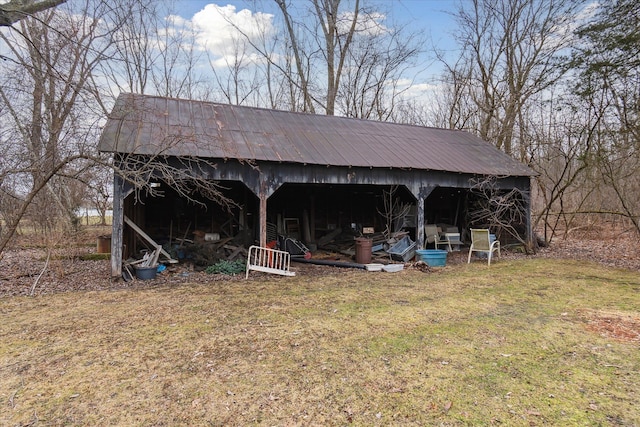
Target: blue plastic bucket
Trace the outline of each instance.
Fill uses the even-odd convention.
[[[152,266],[154,267],[135,267],[136,277],[141,280],[149,280],[154,279],[156,278],[157,270],[157,266]]]
[[[488,256],[488,252],[474,252],[477,257],[482,259],[486,259]],[[496,241],[496,235],[494,234],[489,234],[489,236],[490,244]]]
[[[419,260],[424,262],[431,267],[443,267],[446,265],[447,251],[439,249],[425,249],[423,250],[416,250]]]

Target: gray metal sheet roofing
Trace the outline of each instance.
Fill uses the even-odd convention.
[[[534,176],[534,171],[497,149],[491,144],[467,132],[332,116],[308,114],[135,94],[120,94],[102,132],[98,149],[104,152],[234,159],[340,166],[413,169],[502,176]]]

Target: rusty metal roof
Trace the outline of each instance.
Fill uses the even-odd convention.
[[[147,95],[121,94],[108,118],[99,143],[99,150],[105,152],[234,159],[339,166],[432,170],[487,175],[512,176],[534,176],[534,171],[497,149],[491,144],[467,132],[332,116],[298,113]]]

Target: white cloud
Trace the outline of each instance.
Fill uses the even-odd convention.
[[[357,23],[356,24],[356,32],[373,36],[377,36],[390,31],[383,23],[386,18],[385,14],[378,12],[373,12],[371,13],[367,13],[359,14]],[[339,30],[342,34],[346,34],[349,30],[352,24],[354,16],[354,12],[346,12],[339,16],[338,25]]]
[[[199,48],[210,52],[216,59],[212,65],[221,65],[229,63],[234,63],[237,52],[244,52],[244,60],[255,58],[255,53],[247,42],[247,38],[259,46],[260,40],[265,35],[271,34],[273,30],[273,15],[267,13],[255,12],[245,9],[237,11],[235,6],[230,5],[222,6],[214,4],[208,4],[200,11],[195,14],[189,24],[194,33],[196,42]]]
[[[591,1],[585,5],[572,16],[567,16],[567,20],[554,28],[553,36],[556,43],[558,44],[571,42],[575,38],[574,33],[578,28],[586,23],[594,17],[598,12],[601,6],[600,1]]]
[[[397,89],[403,93],[403,97],[404,99],[416,101],[427,105],[433,102],[434,97],[437,97],[442,90],[441,86],[437,84],[427,83],[417,83],[408,79],[399,79],[396,83]]]
[[[174,27],[187,28],[191,27],[190,23],[191,22],[178,15],[170,15],[165,18],[168,23],[172,26]]]

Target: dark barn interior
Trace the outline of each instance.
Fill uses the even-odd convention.
[[[416,200],[406,187],[355,184],[283,184],[269,199],[267,205],[268,241],[276,240],[278,235],[299,240],[314,251],[318,249],[318,240],[337,229],[342,230],[341,236],[334,238],[343,245],[324,244],[325,249],[353,246],[353,237],[382,232],[388,227],[385,212],[385,197],[407,208],[407,213],[393,225],[394,231],[406,231],[412,240],[416,240]],[[153,197],[143,193],[126,197],[124,207],[125,215],[130,218],[158,243],[172,250],[175,256],[178,246],[183,253],[199,243],[230,240],[233,244],[245,247],[259,243],[258,198],[242,183],[235,181],[225,181],[219,183],[226,197],[234,201],[234,205],[224,207],[213,201],[193,195],[198,202],[187,201],[165,183],[160,182],[155,185],[162,196]],[[425,223],[466,230],[466,210],[470,194],[467,189],[438,187],[425,199]],[[141,252],[151,249],[147,241],[141,238],[129,227],[125,226],[124,233],[125,258],[140,256]]]

